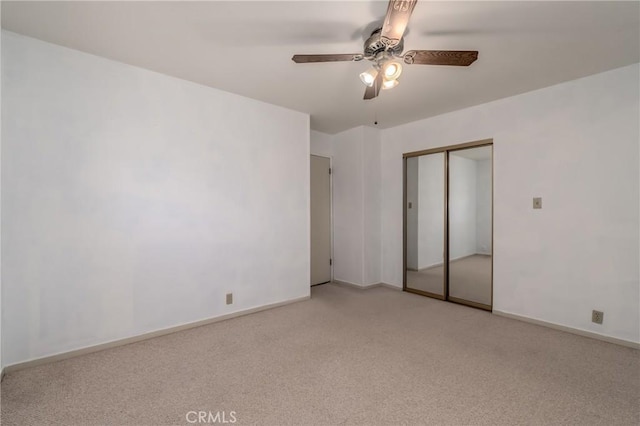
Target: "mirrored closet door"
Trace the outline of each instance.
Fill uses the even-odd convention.
[[[405,248],[404,290],[415,293],[489,310],[492,306],[492,140],[405,154],[404,216]]]
[[[444,257],[445,221],[444,207],[445,203],[445,153],[437,153],[407,158],[406,167],[406,224],[407,228],[406,263],[406,287],[416,292],[443,299],[445,298],[445,261]]]
[[[449,300],[470,304],[487,309],[491,309],[492,301],[492,156],[492,146],[482,147],[450,151],[448,161],[449,248],[448,265],[449,289]]]

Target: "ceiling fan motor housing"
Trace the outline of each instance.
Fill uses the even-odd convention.
[[[371,36],[364,42],[364,55],[367,60],[375,60],[381,52],[388,52],[394,56],[400,56],[404,47],[404,38],[402,38],[398,41],[389,39],[380,35],[382,28],[378,28],[372,32]]]

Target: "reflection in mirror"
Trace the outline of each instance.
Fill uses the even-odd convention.
[[[448,165],[449,179],[449,298],[476,303],[490,307],[492,303],[492,210],[492,146],[449,151],[449,161]]]
[[[406,167],[406,189],[407,193],[406,216],[407,233],[406,240],[406,284],[406,288],[424,292],[444,298],[445,293],[444,268],[444,238],[445,230],[444,201],[445,197],[444,168],[444,153],[437,153],[407,158]]]

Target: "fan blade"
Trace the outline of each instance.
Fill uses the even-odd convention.
[[[407,64],[443,65],[458,66],[468,66],[478,59],[478,51],[456,51],[424,50],[413,50],[407,52],[404,56],[404,62]]]
[[[363,54],[321,54],[299,55],[297,54],[292,57],[293,61],[297,63],[308,63],[327,62],[350,61],[359,61],[363,59]]]
[[[367,86],[364,96],[364,100],[367,100],[372,99],[378,96],[383,82],[383,77],[382,72],[379,72],[372,86]]]
[[[381,32],[381,37],[386,40],[387,46],[392,47],[398,44],[402,38],[408,23],[410,17],[418,0],[390,0],[389,3],[387,12]]]

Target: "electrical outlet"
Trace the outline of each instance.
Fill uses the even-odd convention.
[[[536,209],[541,209],[542,207],[542,198],[540,197],[537,197],[533,198],[533,208]]]
[[[233,295],[232,293],[228,293],[227,295],[226,293],[226,304],[229,305],[233,303]]]
[[[600,311],[593,310],[592,313],[592,322],[598,324],[602,324],[603,322],[604,313]]]

